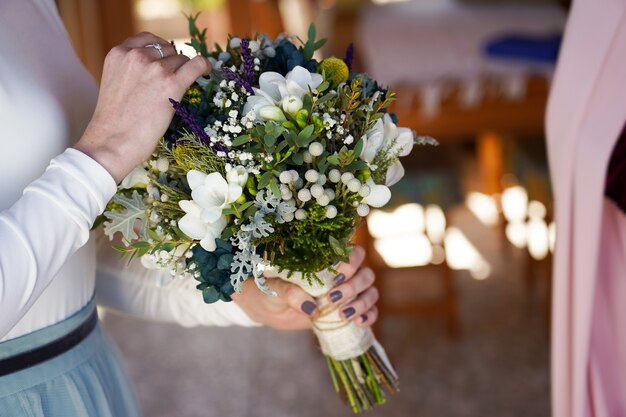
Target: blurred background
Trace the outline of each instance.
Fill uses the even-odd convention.
[[[376,332],[399,371],[402,390],[370,416],[514,416],[549,416],[549,327],[552,250],[554,246],[553,210],[544,139],[544,111],[569,5],[567,1],[355,0],[56,0],[79,55],[97,79],[107,50],[135,32],[152,31],[184,48],[187,34],[186,14],[203,11],[198,25],[207,27],[210,41],[224,44],[228,33],[251,35],[259,31],[274,36],[282,32],[304,35],[311,20],[316,23],[320,36],[329,38],[322,55],[343,57],[348,44],[354,43],[356,71],[364,71],[397,91],[396,111],[401,125],[439,140],[439,147],[417,147],[404,161],[408,174],[395,188],[394,200],[386,209],[372,212],[359,234],[359,241],[368,248],[368,263],[377,273],[382,298]],[[145,416],[351,416],[334,393],[323,359],[309,332],[283,333],[269,329],[213,328],[186,329],[172,325],[152,323],[108,313],[104,322],[126,357]]]

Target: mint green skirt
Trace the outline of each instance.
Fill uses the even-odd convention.
[[[92,332],[77,345],[60,355],[34,366],[0,377],[0,417],[136,417],[140,415],[132,387],[119,353],[116,347],[98,324]],[[66,320],[24,336],[0,343],[0,360],[8,358],[46,344],[67,334],[76,328],[88,318],[96,307],[93,299],[86,307]]]

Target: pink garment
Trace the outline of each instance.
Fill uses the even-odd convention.
[[[603,196],[609,158],[626,119],[626,0],[575,0],[567,26],[548,107],[547,122],[548,147],[555,198],[557,229],[557,246],[555,255],[552,344],[552,387],[553,417],[626,417],[626,216],[610,201]]]

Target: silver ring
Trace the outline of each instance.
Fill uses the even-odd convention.
[[[152,48],[159,52],[161,60],[164,56],[163,48],[160,43],[154,42],[156,43],[152,43],[145,46],[147,48]]]

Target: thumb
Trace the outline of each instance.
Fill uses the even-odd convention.
[[[181,89],[186,89],[198,78],[203,75],[211,72],[212,67],[209,61],[202,56],[199,55],[180,66],[176,72],[177,78]]]
[[[316,312],[318,307],[315,299],[298,286],[296,284],[290,283],[280,279],[272,279],[271,288],[278,293],[278,298],[282,299],[288,306],[295,310],[301,311],[310,316]]]

